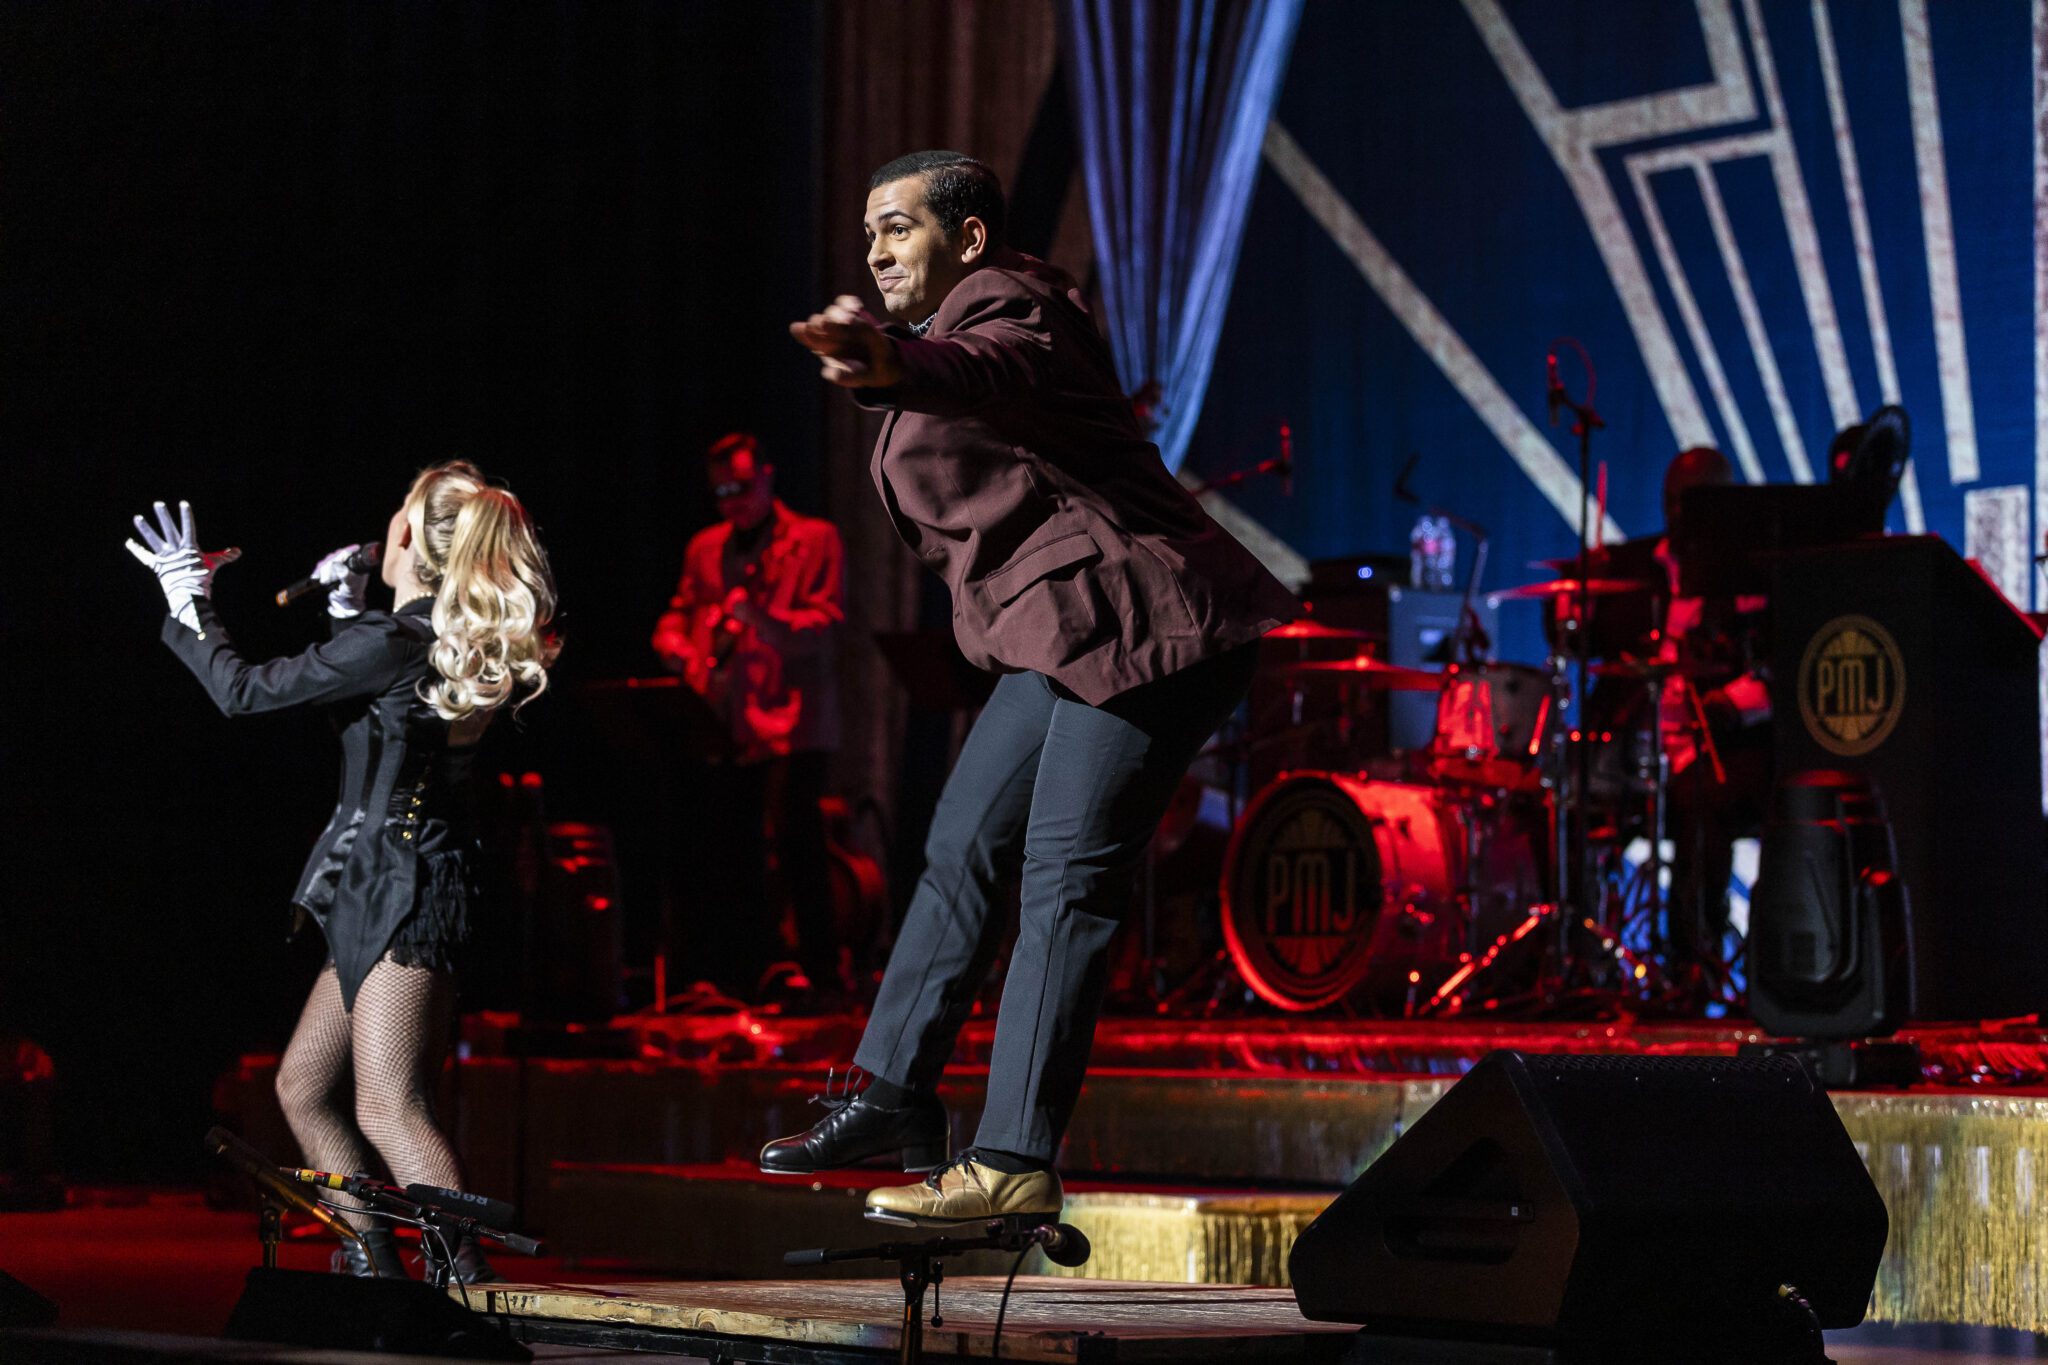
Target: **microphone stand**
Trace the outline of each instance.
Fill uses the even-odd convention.
[[[1042,1223],[1019,1226],[1011,1218],[996,1218],[985,1221],[982,1235],[970,1237],[939,1236],[920,1241],[883,1243],[865,1247],[842,1249],[821,1248],[784,1253],[785,1266],[811,1266],[861,1260],[897,1261],[904,1297],[898,1365],[921,1365],[923,1354],[923,1299],[927,1288],[936,1289],[946,1277],[942,1257],[987,1250],[1016,1253],[1045,1244],[1045,1234],[1053,1225]],[[935,1312],[932,1325],[942,1328],[945,1319]]]
[[[438,1261],[428,1257],[431,1284],[444,1289],[453,1270],[455,1254],[464,1238],[492,1242],[518,1254],[538,1255],[543,1247],[539,1240],[485,1225],[477,1216],[414,1198],[385,1186],[364,1184],[347,1192],[367,1203],[372,1212],[420,1228],[423,1240],[430,1235],[440,1240],[442,1253]]]
[[[1431,514],[1442,518],[1453,526],[1468,533],[1474,540],[1473,559],[1464,584],[1458,623],[1454,631],[1452,659],[1460,664],[1473,663],[1476,657],[1485,653],[1491,641],[1475,646],[1475,638],[1484,634],[1476,613],[1475,602],[1488,557],[1490,533],[1485,526],[1441,507],[1431,507]]]
[[[368,1254],[359,1232],[344,1218],[338,1216],[308,1191],[303,1191],[289,1181],[256,1149],[224,1128],[215,1125],[206,1136],[206,1150],[241,1171],[260,1195],[259,1235],[263,1267],[275,1270],[283,1234],[282,1220],[285,1209],[294,1208],[317,1220],[341,1239],[354,1244],[367,1258]]]
[[[1188,486],[1188,491],[1196,497],[1218,490],[1234,487],[1260,476],[1276,476],[1291,487],[1294,464],[1290,426],[1284,423],[1279,427],[1280,454],[1252,465],[1239,468],[1202,482]]]
[[[1588,684],[1591,596],[1589,589],[1591,518],[1591,436],[1606,425],[1591,404],[1592,386],[1590,379],[1586,403],[1572,398],[1559,379],[1554,350],[1548,357],[1547,401],[1553,426],[1560,407],[1573,415],[1572,433],[1578,438],[1580,496],[1578,524],[1577,586],[1571,597],[1574,630],[1571,639],[1575,661],[1575,693],[1578,701],[1580,738],[1574,756],[1570,802],[1579,808],[1580,838],[1576,866],[1568,873],[1569,821],[1560,821],[1559,896],[1559,965],[1568,963],[1574,915],[1567,910],[1575,894],[1583,898],[1591,879],[1586,875],[1585,800],[1590,781],[1590,746],[1585,739]],[[1581,918],[1591,907],[1581,907]]]

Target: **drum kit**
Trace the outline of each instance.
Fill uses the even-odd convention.
[[[1304,619],[1267,636],[1267,674],[1292,696],[1292,705],[1256,713],[1249,732],[1225,737],[1212,749],[1212,782],[1238,789],[1249,755],[1313,726],[1319,734],[1372,732],[1363,718],[1401,692],[1435,694],[1434,734],[1423,748],[1373,755],[1356,766],[1293,766],[1262,781],[1232,822],[1220,882],[1223,960],[1257,997],[1286,1011],[1422,1018],[1606,1012],[1654,1005],[1674,990],[1662,963],[1667,917],[1662,846],[1671,769],[1666,742],[1675,696],[1704,720],[1682,666],[1657,654],[1665,582],[1586,576],[1535,582],[1489,595],[1498,603],[1540,603],[1554,651],[1542,665],[1489,660],[1455,638],[1441,671],[1386,662],[1375,634]],[[1632,693],[1648,702],[1618,708],[1632,719],[1609,730],[1568,724],[1575,675],[1582,696],[1590,673],[1607,695]],[[1632,624],[1605,633],[1607,657],[1589,658],[1595,606]],[[1348,651],[1336,658],[1303,658],[1307,646]],[[1703,722],[1691,737],[1713,759]],[[1296,757],[1316,749],[1296,743],[1285,751]],[[1649,852],[1630,861],[1631,844]]]

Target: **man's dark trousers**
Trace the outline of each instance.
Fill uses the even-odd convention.
[[[941,796],[926,846],[927,865],[908,910],[855,1062],[873,1075],[917,1092],[933,1090],[1002,936],[1001,893],[1010,877],[1020,878],[1020,924],[1003,991],[977,1145],[1052,1161],[1083,1082],[1106,980],[1107,948],[1125,912],[1143,851],[1194,756],[1246,694],[1256,660],[1255,644],[1204,661],[1090,707],[1041,674],[1006,674],[976,722]]]

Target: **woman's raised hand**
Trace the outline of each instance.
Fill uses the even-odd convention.
[[[181,500],[179,518],[174,522],[165,502],[154,503],[155,527],[140,514],[132,519],[143,543],[130,539],[125,543],[132,556],[156,574],[172,615],[186,628],[199,632],[196,600],[209,597],[212,578],[217,568],[241,557],[238,547],[210,553],[199,550],[192,508]]]
[[[351,567],[349,560],[363,547],[351,544],[332,551],[318,562],[310,577],[329,587],[327,610],[330,616],[337,619],[349,619],[359,615],[367,604],[368,572]]]

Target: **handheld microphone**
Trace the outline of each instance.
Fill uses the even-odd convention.
[[[346,564],[352,573],[366,573],[378,567],[382,557],[382,543],[372,542],[360,547],[348,557]],[[275,594],[276,605],[283,607],[321,588],[332,586],[311,576],[294,582]]]
[[[1071,1225],[1061,1223],[1042,1225],[1031,1230],[1031,1239],[1053,1264],[1069,1268],[1077,1267],[1088,1261],[1092,1253],[1090,1241],[1082,1231]]]
[[[1559,375],[1555,351],[1546,354],[1547,370],[1547,391],[1546,395],[1549,423],[1553,428],[1558,425],[1560,407],[1564,396],[1564,391]]]
[[[206,1150],[228,1162],[260,1186],[271,1197],[310,1216],[344,1240],[361,1246],[361,1236],[354,1227],[294,1185],[255,1148],[224,1128],[216,1126],[207,1131],[205,1142]]]

